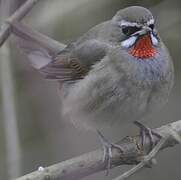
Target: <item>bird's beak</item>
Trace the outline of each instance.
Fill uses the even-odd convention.
[[[134,36],[138,35],[141,36],[149,33],[153,30],[151,28],[147,26],[143,26],[141,30],[138,31],[131,35]]]
[[[148,33],[152,31],[152,29],[151,28],[147,26],[143,26],[143,27],[140,32],[140,35],[143,35]]]

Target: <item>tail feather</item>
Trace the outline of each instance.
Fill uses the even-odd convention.
[[[44,67],[48,64],[53,61],[57,54],[61,52],[66,46],[66,45],[60,43],[42,34],[31,29],[19,22],[14,22],[12,25],[13,32],[16,36],[16,38],[15,40],[17,45],[20,49],[27,57],[30,63],[34,68],[39,70],[40,69]]]

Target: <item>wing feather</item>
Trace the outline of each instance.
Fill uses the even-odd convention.
[[[40,69],[40,70],[45,76],[45,78],[59,80],[63,82],[70,81],[76,81],[81,79],[85,77],[91,69],[92,65],[99,61],[105,56],[108,45],[104,43],[100,42],[96,40],[89,40],[79,45],[73,46],[71,44],[71,49],[65,49],[62,53],[57,56],[55,60],[51,62],[46,66]]]

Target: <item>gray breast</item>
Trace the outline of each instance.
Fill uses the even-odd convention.
[[[169,93],[173,84],[173,66],[168,56],[162,57],[158,54],[159,57],[145,61],[137,59],[128,58],[124,59],[124,53],[119,54],[120,50],[118,53],[114,53],[114,56],[110,55],[105,57],[102,61],[96,64],[87,76],[72,87],[69,94],[64,101],[64,106],[63,110],[69,117],[76,126],[95,127],[100,127],[104,124],[110,125],[115,122],[120,122],[138,120],[148,114],[155,111],[162,106],[167,101]]]

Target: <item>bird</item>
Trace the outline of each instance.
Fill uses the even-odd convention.
[[[66,117],[78,128],[86,130],[92,130],[98,133],[104,146],[104,160],[111,155],[111,149],[113,146],[123,150],[118,146],[108,142],[101,133],[100,129],[106,126],[112,127],[113,124],[120,124],[129,123],[143,119],[153,113],[158,111],[167,101],[174,83],[174,69],[172,59],[168,50],[156,29],[155,20],[151,12],[146,8],[139,6],[131,6],[120,10],[109,20],[96,25],[87,32],[69,44],[55,56],[52,57],[44,48],[30,48],[30,46],[22,46],[34,67],[47,79],[56,80],[59,84],[62,106],[62,114]]]

